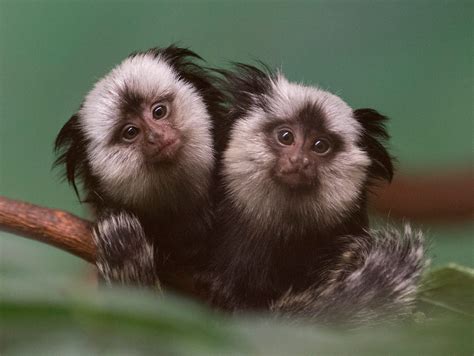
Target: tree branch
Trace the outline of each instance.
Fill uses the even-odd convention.
[[[392,183],[378,188],[371,200],[372,205],[376,211],[384,215],[388,215],[392,218],[403,219],[420,223],[460,223],[472,220],[474,211],[474,182],[472,170],[458,170],[460,171],[428,174],[426,172],[422,175],[416,176],[397,176]]]
[[[95,263],[96,251],[95,246],[92,240],[91,229],[91,224],[87,221],[69,213],[62,211],[38,206],[33,204],[0,197],[0,230],[9,232],[43,242],[59,248],[79,257],[91,263]]]
[[[43,242],[51,245],[68,252],[83,259],[88,262],[95,264],[96,258],[96,248],[92,238],[91,227],[91,223],[72,214],[59,210],[42,207],[29,203],[17,201],[0,196],[0,230],[6,231],[11,233]],[[176,274],[160,275],[160,280],[164,286],[175,291],[200,299],[204,298],[196,289],[192,276],[186,275],[182,273]]]

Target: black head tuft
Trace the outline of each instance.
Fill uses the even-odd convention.
[[[393,158],[389,153],[384,145],[385,143],[390,137],[386,130],[385,125],[388,118],[380,114],[375,110],[366,108],[364,109],[358,109],[354,111],[354,115],[357,121],[362,125],[363,129],[359,144],[368,154],[371,160],[371,164],[369,168],[369,177],[373,179],[391,181],[394,173]]]
[[[276,76],[265,64],[261,63],[262,69],[249,65],[241,63],[234,63],[234,71],[219,70],[224,79],[224,91],[228,98],[232,106],[231,108],[233,116],[238,117],[248,111],[252,106],[257,105],[264,107],[266,106],[266,101],[264,95],[271,91],[272,83]]]
[[[158,47],[152,48],[146,51],[145,53],[151,53],[156,57],[160,56],[166,59],[168,63],[176,67],[192,65],[190,66],[198,66],[192,62],[197,59],[203,61],[203,58],[196,53],[191,50],[187,48],[175,46],[174,44],[167,47],[162,48]]]
[[[57,158],[54,163],[54,167],[65,166],[64,176],[74,189],[79,199],[80,197],[77,186],[77,181],[83,178],[87,171],[87,158],[86,153],[87,141],[79,125],[79,118],[78,114],[74,114],[65,124],[60,131],[55,141],[54,149],[57,156]]]
[[[217,151],[220,152],[224,151],[229,141],[229,136],[232,126],[254,106],[258,106],[265,109],[267,105],[266,95],[271,91],[272,82],[277,76],[264,64],[259,62],[262,69],[249,65],[241,63],[233,63],[233,70],[213,69],[220,74],[219,86],[224,96],[225,103],[228,105],[227,112],[218,129],[219,133],[216,141]]]

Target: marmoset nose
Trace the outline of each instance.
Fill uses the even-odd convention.
[[[146,137],[146,142],[148,145],[155,146],[161,146],[165,144],[172,139],[167,134],[150,130],[147,134]]]
[[[307,168],[309,165],[309,160],[306,156],[300,155],[293,155],[288,158],[291,164],[296,167],[305,168]]]
[[[156,134],[153,132],[148,132],[146,136],[146,139],[147,143],[153,145],[157,143],[158,142],[158,138]]]

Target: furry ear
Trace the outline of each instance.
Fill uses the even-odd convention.
[[[65,166],[64,176],[73,187],[79,199],[80,197],[76,183],[83,175],[86,168],[86,153],[85,149],[86,145],[86,140],[79,126],[79,117],[76,113],[65,124],[60,131],[55,141],[54,150],[57,155],[57,158],[54,163],[53,167],[61,166]]]
[[[366,108],[354,110],[354,118],[362,125],[363,129],[359,144],[369,155],[372,163],[369,168],[369,177],[373,179],[384,180],[391,182],[394,173],[393,158],[388,152],[384,144],[390,137],[385,128],[385,122],[389,119],[375,110]]]

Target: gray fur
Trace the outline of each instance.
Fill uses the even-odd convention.
[[[108,284],[136,285],[142,287],[154,287],[160,289],[159,281],[156,270],[153,245],[147,241],[144,231],[137,217],[132,214],[125,212],[117,212],[103,215],[99,218],[93,230],[93,238],[97,248],[97,253],[96,264],[100,273]]]
[[[412,312],[420,278],[427,263],[424,257],[424,248],[422,231],[413,231],[409,225],[405,225],[403,231],[393,228],[371,231],[368,239],[356,240],[341,257],[336,267],[329,273],[328,280],[322,285],[295,294],[290,290],[271,306],[271,310],[281,315],[289,315],[311,320],[321,324],[343,323],[345,325],[354,326],[393,321],[404,318]]]
[[[149,53],[140,53],[125,60],[95,84],[94,88],[88,93],[79,112],[79,124],[88,139],[87,154],[92,174],[98,177],[102,190],[121,204],[140,209],[147,209],[159,206],[176,207],[178,192],[184,181],[189,181],[189,186],[194,188],[189,193],[201,198],[207,195],[211,175],[214,165],[214,156],[211,129],[211,119],[203,99],[196,89],[189,83],[181,79],[178,73],[161,57],[155,58]],[[135,146],[126,147],[110,143],[113,129],[120,115],[121,94],[126,89],[147,98],[160,98],[171,94],[174,99],[171,108],[174,127],[178,129],[186,141],[179,158],[172,168],[152,169],[144,164],[141,152],[137,151]]]
[[[287,214],[289,209],[298,211],[303,219],[317,219],[320,223],[331,224],[337,223],[349,211],[354,208],[354,203],[359,195],[367,176],[367,168],[370,163],[369,157],[356,143],[361,133],[362,127],[353,116],[353,111],[341,98],[320,89],[288,82],[283,75],[279,74],[276,79],[271,79],[271,92],[265,96],[266,100],[265,107],[254,106],[245,116],[239,119],[232,129],[229,144],[223,158],[223,171],[224,181],[228,194],[237,208],[241,209],[260,225],[278,224],[282,219],[282,214]],[[276,157],[266,146],[265,134],[262,127],[276,118],[290,118],[303,107],[309,104],[315,104],[321,107],[328,118],[328,129],[342,136],[344,140],[344,151],[339,153],[332,161],[330,167],[320,169],[320,189],[294,201],[293,193],[280,189],[272,178],[272,171]]]

